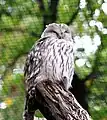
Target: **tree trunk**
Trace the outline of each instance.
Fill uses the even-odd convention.
[[[47,24],[48,26],[48,24],[56,22],[57,16],[57,9],[59,1],[60,0],[49,0],[48,3],[48,12],[44,13],[43,18],[44,28],[45,28]]]
[[[48,11],[46,11],[46,6],[45,8],[44,1],[42,0],[37,0],[37,3],[38,1],[40,11],[43,13],[43,26],[44,24],[43,29],[44,30],[46,26],[47,25],[51,23],[56,22],[57,16],[57,9],[59,1],[60,0],[48,0]]]
[[[60,84],[61,83],[54,83],[48,80],[43,80],[45,81],[42,81],[32,88],[29,92],[29,96],[33,96],[36,104],[38,108],[47,120],[91,120],[91,119],[88,114],[86,110],[83,109],[77,101],[74,96],[71,92],[65,90]],[[30,109],[29,109],[27,115],[25,115],[29,117],[29,118],[26,117],[25,120],[33,120],[33,117],[31,117],[30,116],[30,112],[32,116],[32,112],[34,112],[34,111],[30,111]],[[30,106],[33,106],[32,103],[34,104],[34,102],[29,103]],[[30,107],[26,107],[28,108]]]
[[[81,80],[75,73],[73,77],[72,86],[73,88],[69,90],[73,93],[73,94],[81,106],[87,111],[88,111],[89,114],[89,112],[88,107],[89,109],[88,102],[88,93],[89,91],[85,84],[85,80]]]

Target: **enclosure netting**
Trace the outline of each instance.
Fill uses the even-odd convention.
[[[22,120],[23,109],[24,107],[24,93],[25,95],[24,86],[24,81],[23,70],[26,57],[33,44],[39,39],[42,32],[46,24],[53,23],[51,22],[63,23],[67,24],[73,32],[74,34],[75,48],[74,46],[75,64],[75,73],[78,77],[79,82],[84,84],[87,92],[83,93],[85,95],[80,95],[81,97],[84,96],[85,101],[88,106],[88,110],[93,119],[94,120],[107,120],[107,67],[107,58],[106,60],[107,54],[107,21],[107,10],[105,9],[107,5],[107,1],[99,0],[43,0],[45,1],[39,0],[0,0],[0,120]],[[41,113],[37,111],[35,116],[42,117]]]

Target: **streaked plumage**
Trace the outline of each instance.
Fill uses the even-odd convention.
[[[65,89],[68,90],[71,85],[72,80],[73,78],[74,70],[74,66],[73,47],[73,41],[72,34],[70,31],[68,26],[64,24],[60,24],[52,23],[53,24],[49,24],[42,34],[40,40],[37,42],[35,44],[32,48],[28,55],[25,66],[25,76],[27,87],[28,88],[42,80],[47,79],[48,79],[54,82],[61,81],[63,81]]]

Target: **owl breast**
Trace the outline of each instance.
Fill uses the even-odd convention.
[[[64,79],[62,78],[66,78],[66,82],[65,80],[64,84],[67,90],[71,85],[72,79],[74,71],[74,67],[73,52],[73,47],[72,42],[68,41],[67,41],[63,39],[60,40],[56,39],[57,40],[46,41],[48,42],[44,45],[46,45],[46,49],[41,53],[43,58],[43,65],[41,67],[41,75],[43,75],[48,79],[53,81],[54,82],[55,80],[59,80],[60,81]]]

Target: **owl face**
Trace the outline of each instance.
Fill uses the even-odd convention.
[[[60,39],[71,39],[72,37],[71,31],[70,31],[69,27],[65,24],[59,24],[54,23],[47,25],[46,28],[41,36],[42,37],[51,36],[52,37],[56,37]]]

